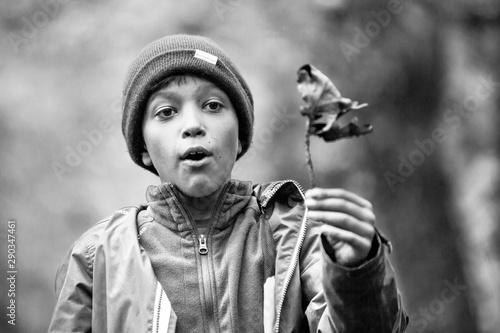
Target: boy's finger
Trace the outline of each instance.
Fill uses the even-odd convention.
[[[362,222],[351,216],[346,214],[337,212],[319,211],[309,211],[307,217],[310,219],[321,222],[324,224],[328,225],[353,233],[362,237],[370,238],[371,239],[375,233],[374,227],[368,223]]]
[[[372,225],[376,224],[375,223],[375,215],[372,210],[366,207],[357,204],[345,199],[341,198],[329,198],[321,200],[317,200],[312,198],[307,198],[305,203],[309,210],[328,211],[339,212],[347,214],[352,216],[362,221],[368,222]]]
[[[357,250],[362,253],[366,253],[367,254],[371,247],[372,243],[372,239],[368,239],[360,236],[352,232],[339,228],[333,226],[325,225],[322,233],[330,242],[335,241],[340,241],[344,242],[348,244]]]
[[[311,198],[319,200],[319,199],[332,198],[340,198],[351,201],[361,206],[371,209],[373,208],[371,203],[367,200],[362,197],[351,192],[343,189],[331,188],[315,188],[308,190],[305,194],[306,198]]]

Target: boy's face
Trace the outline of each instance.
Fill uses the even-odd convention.
[[[236,113],[227,95],[211,82],[200,78],[189,76],[177,76],[171,82],[154,93],[148,100],[143,121],[143,134],[146,145],[147,152],[143,154],[143,163],[148,164],[153,164],[163,182],[171,182],[186,195],[193,197],[202,197],[216,192],[230,176],[237,156],[241,151],[242,147],[238,137],[238,121]]]

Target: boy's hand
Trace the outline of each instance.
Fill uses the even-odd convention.
[[[332,189],[314,188],[309,190],[305,193],[306,199],[306,205],[309,209],[307,217],[323,223],[322,230],[322,234],[325,235],[335,253],[335,259],[339,264],[347,266],[355,266],[361,264],[367,257],[371,248],[373,239],[375,235],[375,216],[370,202],[351,192],[341,189]]]

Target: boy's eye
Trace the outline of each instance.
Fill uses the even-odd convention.
[[[155,116],[163,118],[169,118],[175,115],[177,112],[176,110],[170,107],[161,107],[160,109],[159,107],[155,113]]]
[[[222,103],[221,103],[217,101],[212,101],[207,103],[206,102],[205,108],[212,112],[218,111],[223,107]]]

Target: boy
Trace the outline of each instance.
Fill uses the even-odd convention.
[[[56,280],[57,303],[48,332],[404,332],[407,321],[396,286],[393,272],[385,257],[385,246],[389,244],[374,228],[375,217],[370,202],[352,193],[337,189],[313,189],[304,194],[296,182],[290,181],[253,185],[249,182],[230,179],[233,164],[249,149],[252,137],[253,101],[249,88],[228,56],[212,41],[198,36],[176,35],[160,39],[146,46],[131,65],[124,85],[122,130],[131,156],[135,163],[159,176],[162,184],[147,189],[148,205],[122,209],[97,224],[76,241],[58,272]]]

